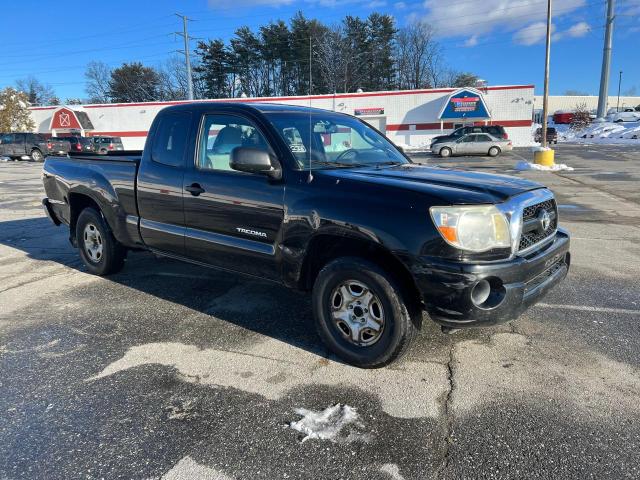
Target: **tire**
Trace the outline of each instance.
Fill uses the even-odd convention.
[[[450,157],[452,153],[452,151],[450,148],[446,147],[445,147],[441,149],[440,148],[439,155],[444,158],[449,157]]]
[[[110,229],[100,213],[93,208],[88,207],[81,212],[76,223],[76,239],[81,258],[90,273],[102,276],[118,272],[123,268],[126,256],[126,249],[116,241]]]
[[[105,149],[101,149],[97,152],[101,155],[105,155],[107,154],[107,150]]]
[[[36,162],[40,163],[44,161],[44,156],[40,150],[38,149],[33,149],[31,152],[31,159]]]
[[[352,257],[343,257],[330,262],[320,272],[313,287],[312,298],[314,317],[318,333],[326,345],[339,357],[350,364],[363,368],[379,368],[401,357],[408,349],[420,325],[421,311],[407,303],[395,279],[376,265],[363,259]],[[370,324],[377,324],[378,332],[366,326]]]
[[[491,157],[495,157],[499,155],[500,154],[500,150],[499,148],[494,146],[489,149],[488,154]]]

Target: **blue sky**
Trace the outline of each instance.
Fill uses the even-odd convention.
[[[435,28],[446,62],[454,69],[476,73],[491,84],[536,84],[536,92],[541,93],[544,61],[544,27],[546,0],[348,0],[178,0],[85,2],[83,6],[76,2],[49,2],[33,0],[4,2],[0,24],[3,40],[0,46],[0,87],[14,84],[17,79],[31,75],[52,86],[60,98],[85,97],[83,72],[87,63],[95,59],[116,66],[129,60],[156,66],[182,47],[181,39],[170,34],[181,28],[181,22],[173,13],[185,13],[195,20],[190,23],[190,33],[196,37],[228,39],[236,28],[245,25],[256,27],[273,19],[288,19],[298,10],[329,24],[338,22],[345,14],[365,16],[374,11],[392,14],[400,26],[415,20],[426,21]],[[554,0],[554,39],[551,58],[551,94],[563,94],[567,90],[577,90],[597,95],[601,68],[606,0]],[[640,64],[638,50],[640,35],[640,0],[617,0],[617,16],[615,29],[610,94],[617,93],[618,70],[624,70],[622,92],[635,89],[640,96]],[[35,25],[26,20],[38,18]]]

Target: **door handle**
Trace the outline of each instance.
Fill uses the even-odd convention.
[[[198,196],[205,191],[198,183],[194,183],[190,185],[185,187],[185,190],[189,192],[194,196]]]

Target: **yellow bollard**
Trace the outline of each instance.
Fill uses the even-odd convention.
[[[549,167],[555,166],[554,157],[554,150],[550,149],[546,150],[534,151],[534,163],[537,164]]]

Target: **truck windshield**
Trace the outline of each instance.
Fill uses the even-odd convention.
[[[295,158],[300,169],[312,169],[403,164],[409,162],[390,141],[376,131],[357,119],[344,115],[336,115],[329,113],[311,113],[273,112],[266,115],[269,120],[286,143]]]

